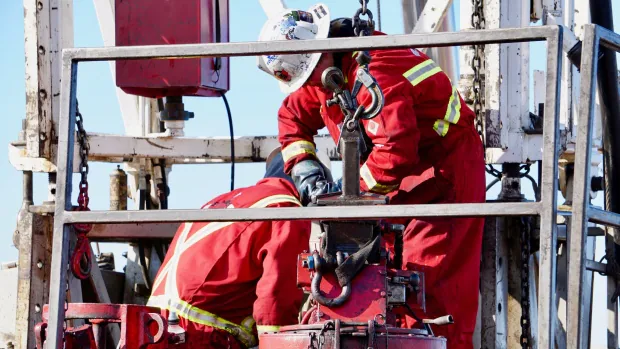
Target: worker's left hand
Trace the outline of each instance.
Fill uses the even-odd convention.
[[[340,191],[341,185],[333,180],[330,172],[317,161],[313,160],[305,160],[296,164],[292,170],[291,176],[299,193],[301,201],[304,206],[311,202],[313,198],[319,195],[334,192]]]

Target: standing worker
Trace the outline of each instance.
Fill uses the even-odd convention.
[[[248,222],[224,222],[184,223],[179,227],[153,285],[153,291],[147,305],[161,308],[169,319],[171,310],[178,317],[180,326],[186,331],[186,348],[227,348],[238,349],[258,346],[256,331],[275,331],[279,326],[296,324],[302,299],[302,291],[296,287],[296,265],[297,255],[307,249],[310,233],[310,221],[252,221]],[[283,162],[279,148],[268,157],[266,177],[253,186],[237,189],[217,197],[206,204],[202,209],[301,207],[298,194],[292,181],[283,171]]]
[[[469,203],[485,202],[485,175],[481,141],[474,127],[474,113],[466,105],[446,74],[424,53],[414,48],[370,51],[369,71],[385,94],[385,105],[376,118],[361,121],[370,152],[362,155],[361,190],[388,195],[392,204]],[[281,90],[288,94],[278,112],[279,135],[286,171],[295,181],[304,204],[314,195],[339,190],[339,183],[330,183],[317,161],[313,137],[323,126],[327,128],[336,143],[339,139],[343,116],[339,106],[326,104],[333,94],[321,86],[321,75],[326,68],[335,66],[343,72],[347,89],[352,90],[358,65],[355,59],[357,52],[340,52],[262,56],[258,58],[259,68],[278,79]],[[437,328],[435,333],[447,337],[449,348],[473,348],[472,337],[476,321],[483,218],[424,218],[408,220],[404,236],[403,268],[425,272],[427,316],[431,318],[451,314],[455,321],[454,325]],[[258,40],[299,40],[355,36],[351,19],[337,19],[331,22],[328,6],[319,3],[306,11],[286,9],[266,22]],[[370,105],[370,95],[364,87],[357,97],[358,105]],[[419,326],[412,317],[406,316],[405,321],[407,327]]]

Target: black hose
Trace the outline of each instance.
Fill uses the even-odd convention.
[[[601,97],[601,110],[603,129],[603,135],[605,190],[605,206],[607,210],[616,213],[620,213],[620,184],[618,180],[620,172],[616,169],[620,168],[620,98],[618,86],[618,76],[616,52],[601,45],[599,48],[602,54],[598,67],[598,91]],[[591,22],[614,32],[612,1],[590,0]],[[616,262],[620,262],[620,245],[616,244],[615,249]]]
[[[165,159],[160,159],[158,166],[160,167],[162,179],[162,183],[159,184],[158,187],[159,192],[158,195],[160,203],[160,209],[164,210],[168,209],[168,202],[169,190],[165,168],[166,168]]]
[[[235,155],[234,138],[234,134],[232,117],[230,107],[224,92],[220,92],[222,98],[223,98],[227,112],[229,125],[230,141],[231,164],[230,187],[230,191],[234,190],[235,170]]]

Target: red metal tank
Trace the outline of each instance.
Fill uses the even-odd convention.
[[[185,44],[229,42],[229,5],[227,0],[115,0],[115,28],[116,46]],[[121,60],[116,62],[116,83],[125,93],[154,98],[168,96],[219,96],[221,91],[227,91],[229,87],[229,58],[206,58],[167,60]]]

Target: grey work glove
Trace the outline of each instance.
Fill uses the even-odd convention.
[[[331,193],[341,191],[340,183],[334,183],[329,170],[321,165],[318,161],[312,160],[305,160],[296,164],[292,169],[291,176],[300,195],[302,205],[307,206],[312,200],[312,198],[322,194]]]

